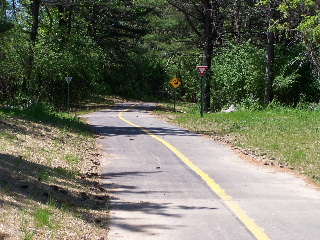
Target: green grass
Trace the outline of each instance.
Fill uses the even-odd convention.
[[[49,126],[53,126],[57,128],[61,128],[62,131],[67,132],[71,131],[76,132],[83,135],[87,134],[88,135],[92,134],[90,127],[79,118],[72,114],[68,114],[67,112],[57,112],[49,105],[38,103],[28,108],[22,109],[17,107],[15,108],[1,108],[0,115],[0,121],[1,119],[1,115],[9,115],[14,118],[20,118],[28,120],[35,122],[47,124]]]
[[[52,219],[53,215],[53,214],[49,209],[45,208],[39,208],[35,210],[34,215],[34,222],[36,227],[40,228],[46,226],[52,229],[53,227]]]
[[[276,108],[257,111],[244,110],[228,113],[211,113],[205,114],[204,118],[200,118],[200,113],[173,113],[173,121],[191,130],[208,135],[213,135],[223,137],[229,139],[233,145],[252,151],[258,156],[266,155],[270,159],[274,159],[278,163],[288,166],[306,174],[320,184],[320,140],[319,136],[320,130],[320,111],[301,110],[288,108]]]
[[[70,154],[68,154],[64,157],[65,161],[66,161],[70,163],[78,163],[79,161],[78,157],[74,155]]]
[[[40,170],[38,173],[38,179],[42,181],[47,181],[50,177],[50,172],[47,170]]]
[[[23,240],[30,240],[34,239],[34,235],[36,235],[28,229],[23,229],[23,234],[24,232],[23,236]]]

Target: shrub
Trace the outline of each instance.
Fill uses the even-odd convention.
[[[232,45],[224,50],[221,54],[213,59],[213,64],[212,93],[213,101],[212,106],[213,110],[219,110],[226,105],[235,104],[247,101],[262,102],[263,97],[265,68],[264,51],[254,46],[249,42],[241,45]]]

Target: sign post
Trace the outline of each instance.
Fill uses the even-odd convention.
[[[203,114],[204,110],[204,105],[203,107],[204,103],[204,77],[208,68],[208,66],[197,66],[197,68],[201,76],[201,117],[203,117],[204,113]]]
[[[176,112],[176,88],[177,88],[182,84],[180,80],[176,77],[174,78],[170,81],[170,83],[174,88],[174,112]]]
[[[68,84],[68,114],[70,111],[70,83],[72,79],[72,77],[65,77],[66,80]]]

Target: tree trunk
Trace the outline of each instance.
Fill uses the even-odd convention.
[[[269,10],[269,27],[267,31],[267,45],[266,62],[266,74],[265,85],[264,102],[267,104],[271,102],[273,98],[272,90],[272,86],[274,81],[274,73],[275,45],[275,33],[270,30],[270,24],[272,19],[274,19],[275,14],[275,10],[273,6],[272,7],[270,3]]]
[[[67,24],[67,35],[69,36],[71,35],[72,25],[72,16],[73,14],[72,7],[69,7],[68,17]]]
[[[33,0],[32,7],[32,14],[33,22],[30,35],[30,39],[32,43],[33,47],[35,44],[37,39],[39,24],[39,13],[41,0]]]
[[[218,19],[214,19],[213,15],[214,13],[217,17],[219,15],[217,11],[218,11],[218,4],[216,1],[202,0],[205,10],[204,9],[203,24],[203,33],[204,55],[204,65],[208,66],[208,69],[210,69],[213,56],[212,55],[213,51],[214,43],[217,37],[217,29],[213,27],[214,21]],[[211,79],[207,77],[206,79],[206,83],[204,91],[205,98],[204,99],[204,107],[206,111],[210,109],[211,101]]]
[[[30,35],[30,39],[31,43],[29,51],[28,61],[27,68],[27,79],[23,80],[22,87],[28,96],[30,96],[28,82],[30,82],[32,77],[33,66],[34,62],[34,46],[35,48],[38,33],[39,23],[39,13],[41,0],[33,0],[31,6],[32,14],[32,18],[33,20]]]
[[[211,67],[212,56],[213,46],[212,25],[212,14],[209,8],[208,10],[205,10],[204,23],[204,36],[203,40],[204,44],[204,65],[208,66],[208,69],[212,68]],[[206,111],[210,109],[210,105],[211,101],[210,99],[211,93],[211,87],[210,78],[207,77],[206,83],[204,91],[205,98],[204,99],[204,107]]]
[[[234,5],[234,19],[235,37],[235,42],[238,44],[242,43],[241,42],[241,1],[239,0],[235,0]]]
[[[168,3],[180,11],[185,14],[188,23],[195,34],[201,37],[203,50],[203,64],[207,66],[210,70],[213,56],[213,52],[214,44],[217,42],[221,43],[219,36],[219,31],[222,26],[219,9],[219,2],[216,0],[201,0],[202,6],[198,4],[198,1],[179,1],[167,0]],[[207,78],[204,91],[205,97],[205,109],[208,110],[210,109],[211,83],[211,79]],[[195,20],[201,24],[202,28],[198,30],[196,24],[193,24],[191,20]],[[184,3],[188,3],[189,7],[190,5],[194,6],[195,10],[194,12],[187,8],[186,8]]]

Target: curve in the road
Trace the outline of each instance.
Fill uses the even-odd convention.
[[[246,227],[258,240],[268,240],[270,239],[264,231],[254,222],[236,202],[232,200],[232,199],[218,184],[203,171],[199,168],[185,156],[176,148],[166,141],[158,137],[146,129],[127,120],[121,115],[128,111],[135,106],[140,103],[136,103],[129,108],[119,113],[118,116],[121,120],[127,123],[132,126],[136,127],[140,129],[164,145],[169,149],[179,158],[192,170],[202,178],[206,183],[222,200],[225,204],[235,215]]]

